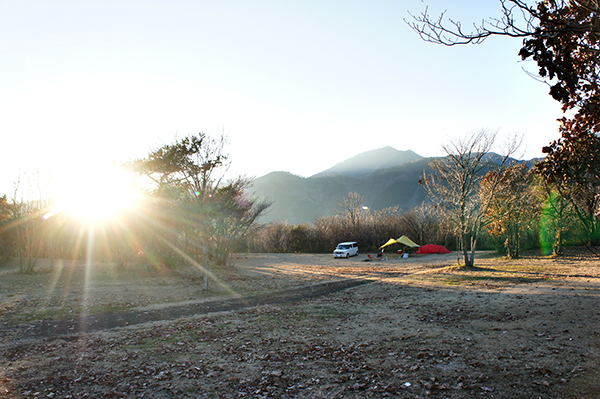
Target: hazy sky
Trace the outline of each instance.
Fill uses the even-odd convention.
[[[272,171],[287,171],[307,177],[363,151],[388,146],[426,156],[441,155],[440,145],[446,140],[480,128],[498,129],[501,134],[524,134],[526,158],[541,156],[541,147],[557,137],[558,104],[549,97],[547,86],[527,75],[524,70],[536,71],[535,64],[519,62],[520,39],[494,38],[478,46],[446,47],[425,43],[402,21],[430,4],[433,15],[448,8],[448,15],[465,23],[499,15],[499,1],[425,1],[416,0],[376,1],[176,1],[9,1],[0,1],[0,129],[2,136],[0,187],[5,187],[34,166],[47,170],[60,166],[76,169],[83,163],[103,159],[122,161],[146,155],[150,150],[192,132],[227,133],[233,173],[258,177]]]

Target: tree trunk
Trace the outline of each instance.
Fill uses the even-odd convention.
[[[477,239],[468,234],[463,234],[461,242],[462,244],[462,248],[465,267],[473,267],[474,265],[475,252]],[[470,245],[470,252],[469,249],[469,243]]]
[[[472,237],[468,234],[463,234],[462,237],[462,248],[465,267],[471,267],[473,266],[474,256],[474,245],[473,237]],[[469,254],[469,241],[471,245],[471,254]]]
[[[591,221],[590,234],[590,245],[592,246],[596,246],[600,245],[600,234],[598,230],[598,224],[595,219]]]
[[[205,271],[204,285],[203,288],[204,290],[208,290],[209,286],[209,274],[208,267],[205,261],[205,267],[204,265]]]
[[[562,228],[559,226],[556,231],[555,241],[553,247],[553,254],[554,256],[558,256],[562,255],[563,251],[563,241]]]
[[[515,250],[515,259],[520,257],[520,253],[521,235],[520,230],[517,231]]]

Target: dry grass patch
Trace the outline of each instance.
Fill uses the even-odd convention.
[[[362,257],[336,261],[328,255],[257,254],[239,257],[235,268],[213,271],[221,284],[212,284],[210,292],[201,291],[201,277],[189,279],[179,271],[102,271],[106,274],[95,282],[87,280],[88,296],[102,303],[116,303],[137,308],[163,302],[197,301],[308,285],[328,280],[354,278],[368,279],[372,283],[320,297],[289,304],[277,304],[82,335],[23,342],[5,339],[0,344],[0,397],[13,398],[36,397],[113,397],[194,398],[198,397],[283,398],[377,398],[386,397],[409,398],[594,398],[600,386],[598,372],[600,353],[600,278],[597,261],[581,254],[569,261],[533,256],[515,261],[494,257],[480,258],[475,270],[456,270],[456,256],[426,256],[375,262],[362,262]],[[85,273],[73,269],[70,279],[58,278],[54,272],[28,280],[14,274],[3,274],[0,284],[3,314],[26,314],[28,308],[39,308],[35,301],[63,300],[74,309],[86,287]]]

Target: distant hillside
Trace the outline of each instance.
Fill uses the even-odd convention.
[[[421,159],[422,157],[410,150],[402,151],[386,146],[386,147],[361,153],[311,177],[331,175],[338,175],[343,176],[358,177],[367,175],[381,169],[385,169]]]
[[[425,192],[418,182],[424,171],[429,172],[428,164],[431,159],[422,157],[411,151],[397,151],[390,147],[380,149],[360,154],[325,171],[308,178],[299,177],[286,172],[274,172],[254,180],[253,194],[271,200],[273,204],[268,214],[261,219],[264,223],[280,220],[295,224],[313,222],[317,217],[334,215],[339,203],[351,192],[357,192],[365,198],[365,204],[375,211],[394,206],[400,206],[404,211],[422,203],[426,198]],[[377,162],[377,166],[386,165],[385,169],[365,164],[363,171],[356,166],[370,159]]]
[[[268,214],[260,220],[264,222],[283,220],[295,224],[311,222],[317,217],[331,214],[338,202],[352,190],[352,178],[342,176],[327,178],[305,178],[293,175],[287,172],[274,172],[254,180],[254,194],[259,197],[266,198],[273,202]]]
[[[261,218],[262,222],[285,221],[294,224],[313,222],[317,217],[334,215],[339,203],[352,191],[364,196],[366,206],[373,210],[379,210],[397,205],[406,211],[426,200],[425,190],[417,183],[423,174],[432,172],[428,165],[434,158],[424,158],[411,151],[399,151],[389,147],[379,149],[359,154],[309,178],[305,178],[285,172],[274,172],[256,179],[252,191],[254,195],[274,201],[269,213]],[[499,160],[500,156],[492,153],[488,155],[491,160]],[[524,162],[531,166],[535,160],[516,162]]]

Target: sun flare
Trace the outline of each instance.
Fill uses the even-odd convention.
[[[57,210],[66,212],[73,216],[86,221],[103,221],[117,217],[126,212],[131,210],[139,198],[135,183],[132,177],[115,164],[104,162],[94,162],[65,173],[59,186]]]

